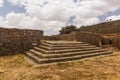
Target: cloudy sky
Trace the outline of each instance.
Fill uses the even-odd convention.
[[[103,22],[110,19],[115,20],[116,20],[120,19],[120,0],[81,0],[0,0],[0,27],[10,28],[29,29],[33,29],[44,30],[46,35],[49,35],[58,33],[59,29],[64,26],[73,24],[79,27],[83,25],[90,25],[98,23]]]

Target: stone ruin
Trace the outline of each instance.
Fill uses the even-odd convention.
[[[83,42],[97,46],[105,45],[109,45],[110,44],[120,49],[120,36],[118,35],[119,36],[106,35],[109,37],[104,37],[104,35],[103,34],[88,32],[78,31],[74,31],[68,34],[64,34],[51,36],[43,36],[43,31],[39,30],[35,30],[21,29],[12,29],[0,28],[0,55],[6,55],[18,53],[24,53],[24,51],[26,51],[34,47],[35,46],[40,44],[40,42],[42,39],[47,40],[58,40],[75,41],[79,41]],[[113,37],[110,37],[111,36]]]
[[[0,28],[0,55],[6,55],[18,53],[22,53],[26,50],[30,50],[28,49],[33,48],[34,45],[40,44],[40,41],[43,35],[43,31],[39,30],[34,30],[20,29],[14,29]]]

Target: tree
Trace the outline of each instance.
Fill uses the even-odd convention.
[[[68,34],[72,32],[77,30],[76,26],[72,25],[64,27],[59,31],[60,33],[61,34]]]

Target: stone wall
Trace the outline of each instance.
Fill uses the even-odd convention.
[[[40,43],[40,39],[41,39],[43,35],[43,31],[37,30],[32,30],[18,29],[10,29],[0,28],[0,48],[1,52],[0,50],[0,55],[7,55],[11,54],[20,53],[24,52],[24,51],[29,49],[32,48],[33,48],[33,46],[38,44]]]
[[[64,34],[51,36],[44,36],[43,39],[46,40],[61,40],[72,41],[77,40],[76,37],[76,32],[73,32],[69,34]]]
[[[120,36],[118,37],[116,37],[112,38],[112,45],[118,48],[119,50],[120,48]]]
[[[88,43],[93,45],[100,46],[101,46],[101,35],[96,33],[86,32],[76,31],[77,42],[78,41],[80,41]]]
[[[71,41],[76,41],[77,40],[76,33],[77,32],[72,32],[69,34],[64,34],[56,36],[59,37],[56,39],[60,40],[64,40]]]
[[[111,34],[103,36],[104,38],[104,44],[105,42],[108,43],[113,46],[118,48],[119,50],[120,48],[120,35],[118,34]]]
[[[114,21],[106,22],[94,25],[81,27],[78,29],[81,31],[89,32],[96,33],[105,34],[109,34],[120,33],[120,20],[116,20],[118,21]]]
[[[73,31],[75,32],[71,32],[70,34],[65,34],[53,36],[50,36],[43,39],[50,40],[61,40],[74,41],[80,41],[88,43],[93,45],[100,46],[101,40],[101,35],[96,33],[85,32],[77,31]]]
[[[43,40],[54,40],[52,41],[56,40],[60,40],[58,38],[58,35],[53,35],[55,36],[43,36]]]
[[[102,44],[103,45],[111,45],[118,48],[119,50],[120,48],[120,35],[118,34],[104,34],[106,35],[102,35],[102,42],[101,40]]]

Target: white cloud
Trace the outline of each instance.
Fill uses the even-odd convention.
[[[4,17],[0,16],[0,27],[4,26],[4,19],[5,21]]]
[[[4,2],[3,0],[0,0],[0,7],[2,7]]]
[[[54,32],[58,31],[61,27],[65,26],[71,16],[75,16],[74,23],[72,23],[80,27],[82,25],[88,25],[95,24],[99,22],[99,19],[97,17],[104,14],[105,13],[109,11],[114,11],[120,7],[119,2],[120,4],[120,0],[115,1],[111,0],[9,0],[9,2],[13,5],[24,6],[25,10],[26,8],[26,13],[22,14],[20,13],[16,13],[12,12],[6,15],[4,23],[6,26],[6,27],[10,26],[20,28],[40,29],[42,29],[46,31],[50,31],[54,33]]]
[[[5,24],[6,24],[12,27],[13,25],[13,27],[18,26],[19,26],[19,25],[23,19],[23,18],[27,17],[23,14],[19,14],[21,13],[16,14],[13,12],[9,13],[7,16],[6,14],[6,19]]]
[[[25,28],[30,29],[40,29],[48,31],[47,30],[55,31],[59,31],[61,26],[66,26],[64,25],[65,23],[66,22],[56,21],[42,21],[35,17],[31,17],[26,15],[27,14],[20,13],[16,13],[12,12],[7,15],[6,16],[5,20],[3,17],[0,17],[0,23],[3,23],[1,24],[5,26],[3,27],[10,28],[16,28],[16,27],[20,29],[25,29],[23,28],[27,29]]]
[[[115,15],[111,16],[110,15],[107,19],[106,17],[106,21],[109,21],[120,20],[120,15]]]
[[[87,20],[84,21],[86,22],[82,22],[78,23],[78,26],[82,26],[85,25],[83,26],[92,25],[99,23],[99,19],[97,18],[91,18]]]

